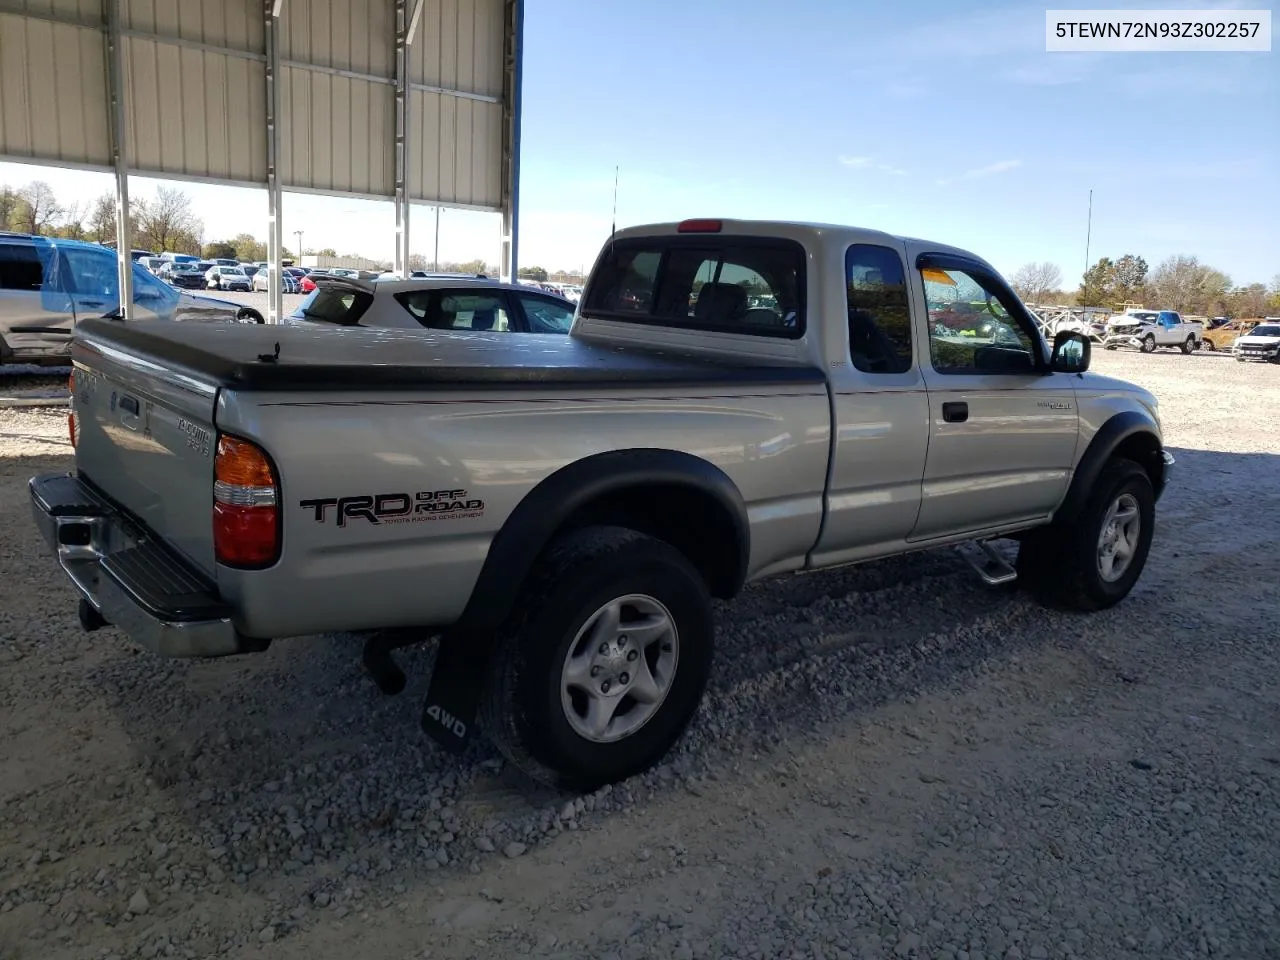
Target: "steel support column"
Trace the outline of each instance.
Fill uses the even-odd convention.
[[[396,238],[394,271],[403,278],[409,277],[410,221],[411,213],[407,190],[408,144],[407,130],[408,112],[408,47],[410,40],[410,28],[406,0],[395,0],[395,29],[394,132],[393,154],[394,158],[394,199]]]
[[[118,282],[120,315],[127,320],[134,318],[132,262],[132,238],[129,219],[129,193],[125,109],[124,68],[121,28],[121,0],[106,0],[108,28],[106,34],[110,120],[111,155],[116,184],[116,225]]]
[[[513,281],[518,270],[519,161],[521,129],[521,116],[523,0],[507,0],[505,10],[504,73],[502,104],[503,146],[503,179],[501,190],[502,227],[500,276],[503,281]]]
[[[268,223],[267,258],[268,264],[268,294],[267,323],[280,323],[283,316],[282,283],[283,234],[282,227],[282,196],[280,174],[278,167],[281,155],[280,140],[279,11],[282,0],[263,0],[265,20],[266,80],[266,104]]]

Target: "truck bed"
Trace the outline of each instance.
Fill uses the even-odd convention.
[[[82,358],[85,345],[100,345],[178,369],[216,386],[245,391],[288,391],[509,389],[520,384],[557,384],[599,389],[650,384],[822,384],[826,378],[817,367],[678,355],[674,350],[659,352],[598,346],[556,334],[475,333],[294,326],[184,324],[162,321],[122,322],[94,319],[79,324],[77,342]]]

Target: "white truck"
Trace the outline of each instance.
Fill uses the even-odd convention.
[[[1159,347],[1175,347],[1188,355],[1200,348],[1204,330],[1203,323],[1184,319],[1177,311],[1130,308],[1123,314],[1110,318],[1103,344],[1106,349],[1113,350],[1121,346],[1135,347],[1149,354]]]
[[[600,254],[568,335],[294,325],[281,326],[92,321],[81,325],[73,347],[75,472],[32,478],[33,516],[78,592],[86,630],[113,624],[159,656],[202,657],[258,652],[278,638],[368,630],[364,662],[387,693],[405,687],[390,650],[441,636],[421,721],[426,732],[459,750],[478,724],[514,763],[542,778],[577,787],[625,778],[661,759],[695,713],[714,650],[712,597],[731,599],[750,581],[958,544],[988,557],[978,570],[991,582],[1018,581],[1047,603],[1083,611],[1114,606],[1135,586],[1152,544],[1156,503],[1171,474],[1153,394],[1132,384],[1088,372],[1090,342],[1078,332],[1059,332],[1051,345],[994,267],[961,249],[844,226],[698,219],[619,230]],[[985,542],[999,537],[1019,541],[1016,569]],[[373,293],[350,282],[352,302]]]

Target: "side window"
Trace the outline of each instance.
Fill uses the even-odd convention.
[[[612,256],[604,263],[592,298],[595,308],[604,311],[642,315],[647,315],[651,312],[658,268],[661,261],[661,252],[657,250],[615,248]]]
[[[70,278],[69,286],[73,292],[101,297],[119,303],[117,263],[114,252],[105,248],[100,251],[86,248],[68,247],[63,250],[63,257],[69,268]]]
[[[903,263],[898,253],[890,248],[866,244],[854,244],[846,252],[846,273],[850,358],[856,369],[862,372],[883,374],[908,372],[912,365],[912,345],[911,322]]]
[[[174,289],[143,268],[136,265],[133,268],[133,297],[135,302],[140,300],[153,301],[176,301],[181,297]]]
[[[11,291],[40,292],[45,289],[45,284],[53,279],[52,252],[47,245],[20,243],[0,244],[0,289]]]
[[[1031,373],[1036,367],[1037,349],[1031,337],[1011,314],[997,291],[977,276],[958,268],[926,267],[921,271],[927,303],[931,358],[934,369],[943,374],[984,373]]]
[[[574,312],[572,308],[541,297],[523,294],[519,294],[519,299],[529,324],[530,333],[568,333],[572,323]]]
[[[484,331],[509,331],[510,325],[503,296],[488,294],[478,294],[450,291],[429,290],[411,292],[399,295],[397,299],[423,326],[432,329]]]

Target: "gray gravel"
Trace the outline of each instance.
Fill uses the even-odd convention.
[[[277,644],[266,654],[204,663],[165,662],[134,651],[113,629],[86,636],[77,628],[71,594],[37,540],[24,497],[27,475],[67,464],[64,413],[0,410],[0,809],[0,957],[390,957],[846,958],[1280,957],[1280,696],[1277,683],[1276,543],[1280,543],[1280,432],[1266,412],[1280,401],[1280,370],[1215,357],[1100,353],[1094,365],[1155,389],[1179,463],[1176,481],[1160,507],[1156,547],[1138,590],[1118,609],[1087,617],[1045,612],[1020,595],[986,590],[951,552],[759,584],[718,612],[720,649],[711,691],[689,734],[658,770],[581,798],[532,787],[481,742],[457,759],[435,749],[416,728],[430,650],[407,653],[411,688],[398,698],[383,698],[359,669],[357,641],[340,635]]]

